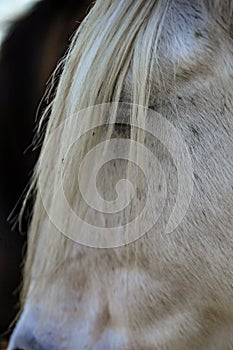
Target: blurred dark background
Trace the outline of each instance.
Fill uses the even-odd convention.
[[[37,159],[40,146],[35,150],[32,143],[36,125],[35,118],[39,118],[45,107],[45,102],[40,103],[45,91],[47,81],[59,61],[65,53],[69,45],[72,34],[88,12],[93,1],[87,0],[24,0],[28,6],[17,18],[8,20],[4,37],[1,41],[0,52],[0,180],[0,335],[2,350],[7,346],[3,344],[3,339],[7,340],[13,327],[12,323],[16,316],[19,309],[19,292],[22,279],[21,270],[26,248],[27,228],[29,217],[24,220],[21,234],[16,223],[25,190],[32,174],[33,167]],[[16,3],[20,11],[20,1],[10,0],[1,0],[0,11],[4,2],[12,6],[12,12]],[[4,28],[2,23],[0,30]]]

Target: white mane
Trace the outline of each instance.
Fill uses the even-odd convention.
[[[84,22],[79,28],[74,38],[69,52],[65,60],[65,66],[52,107],[52,111],[47,128],[44,146],[48,141],[52,132],[68,118],[73,116],[85,108],[110,102],[120,102],[123,98],[125,102],[130,102],[136,105],[148,107],[154,78],[153,68],[156,49],[169,1],[123,1],[97,1]],[[41,198],[41,191],[51,198],[45,198],[62,221],[67,222],[66,212],[60,203],[53,203],[53,194],[57,186],[56,175],[60,168],[61,164],[54,164],[55,159],[64,160],[63,147],[69,139],[78,140],[83,133],[84,124],[91,129],[94,122],[86,111],[83,115],[83,120],[80,119],[65,123],[51,146],[49,154],[44,154],[42,149],[41,155],[36,172],[32,188],[40,181],[40,188],[38,192],[29,236],[28,263],[30,271],[36,256],[35,251],[38,247],[40,232],[55,229],[50,225],[45,230],[46,215]],[[63,236],[56,234],[56,240],[51,232],[46,238],[48,247],[47,255],[50,249],[55,250],[51,254],[61,262],[60,249],[64,258],[64,245],[70,246],[69,242],[65,241]],[[109,123],[107,134],[109,138],[113,132],[117,116],[116,112],[111,114],[110,118],[106,119],[106,113],[103,109],[102,115],[98,112],[98,120],[100,124]],[[89,137],[85,139],[83,149],[79,155],[75,154],[77,169],[82,159],[84,150],[89,150],[103,134],[103,127],[99,135],[95,135],[95,140]],[[71,194],[70,203],[79,202],[77,185],[70,176],[67,191]],[[36,262],[37,272],[41,268],[42,275],[46,270],[47,260],[40,252],[40,263]],[[69,154],[69,160],[65,165],[69,170],[65,173],[70,174],[73,158]],[[30,274],[29,270],[25,275],[27,280]],[[126,89],[131,92],[125,96]],[[132,113],[131,118],[132,125],[134,121]],[[135,137],[142,137],[135,132]],[[86,186],[89,187],[88,175]],[[52,269],[51,260],[48,267]],[[57,152],[61,153],[57,157]],[[68,257],[70,252],[68,247]]]

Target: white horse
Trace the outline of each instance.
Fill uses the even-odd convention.
[[[232,179],[233,161],[233,78],[233,0],[98,0],[76,34],[66,59],[64,69],[53,104],[42,151],[31,189],[37,193],[30,230],[22,296],[22,313],[9,344],[8,350],[93,350],[116,349],[233,350],[233,237],[232,233],[233,183]]]

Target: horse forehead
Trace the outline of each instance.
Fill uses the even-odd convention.
[[[202,81],[210,78],[217,69],[217,59],[221,52],[229,50],[230,45],[224,47],[225,43],[230,43],[230,35],[217,24],[218,20],[208,9],[205,1],[200,1],[194,2],[178,0],[179,1],[172,1],[166,12],[161,32],[158,39],[154,53],[153,80],[152,89],[150,99],[150,105],[157,104],[157,100],[170,98],[167,94],[170,90],[176,89],[178,85],[181,86],[184,80],[189,86],[191,90],[194,79]],[[124,100],[131,100],[132,92],[132,77],[133,73],[132,66],[125,80],[124,91]],[[228,20],[220,17],[224,24]],[[180,92],[186,94],[187,90],[186,88]]]
[[[200,1],[194,2],[177,0],[179,1],[171,1],[171,5],[167,10],[156,53],[158,56],[158,63],[162,65],[162,69],[169,69],[169,65],[173,64],[173,73],[176,74],[176,69],[182,68],[186,71],[192,71],[196,74],[198,73],[205,74],[204,68],[200,71],[197,67],[201,65],[206,68],[210,67],[213,60],[213,54],[218,54],[223,47],[223,43],[231,42],[230,35],[230,1],[226,2],[229,7],[227,12],[227,5],[225,7],[216,1]],[[214,10],[215,8],[219,10]]]

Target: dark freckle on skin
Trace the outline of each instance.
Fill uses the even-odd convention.
[[[195,179],[199,181],[200,181],[200,177],[195,173],[193,174]]]
[[[199,133],[197,129],[193,126],[191,126],[191,130],[192,132],[195,136],[199,136]]]
[[[200,31],[196,31],[195,33],[195,37],[198,38],[204,37],[203,36],[203,35]]]
[[[194,100],[195,99],[191,97],[191,99],[190,100],[193,105],[196,106],[196,104]]]

